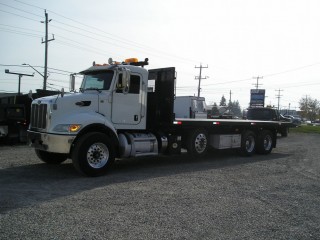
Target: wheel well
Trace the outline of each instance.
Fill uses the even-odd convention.
[[[84,135],[90,132],[98,132],[106,134],[111,140],[115,147],[116,152],[116,156],[120,155],[119,154],[119,141],[117,135],[109,128],[104,125],[100,124],[94,124],[87,126],[83,129],[77,134],[76,138],[73,143],[70,152],[71,155],[74,147],[74,144]]]

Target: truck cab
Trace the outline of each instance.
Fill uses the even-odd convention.
[[[265,107],[252,107],[247,110],[247,112],[246,119],[251,120],[273,121],[275,121],[280,122],[278,129],[278,131],[281,135],[282,136],[286,137],[288,135],[289,127],[292,127],[291,120],[290,118],[287,118],[280,114],[276,109]]]

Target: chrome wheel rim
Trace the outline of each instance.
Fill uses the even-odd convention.
[[[272,145],[272,140],[271,136],[267,135],[264,139],[263,145],[265,150],[267,151],[271,149]]]
[[[200,134],[199,133],[195,139],[195,148],[196,152],[201,154],[202,153],[206,150],[207,146],[207,138],[205,134],[201,133]]]
[[[253,136],[248,136],[248,138],[247,138],[245,143],[246,147],[246,151],[250,153],[251,152],[254,150],[255,145],[255,141]]]
[[[87,161],[88,163],[91,167],[96,169],[101,168],[107,164],[109,157],[109,152],[108,148],[105,144],[101,143],[96,143],[92,145],[91,145],[87,152]]]

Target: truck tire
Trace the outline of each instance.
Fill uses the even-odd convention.
[[[66,154],[56,153],[49,152],[41,150],[35,149],[35,152],[38,158],[44,162],[48,164],[59,164],[63,162],[67,159],[67,155]]]
[[[192,130],[190,134],[187,135],[186,144],[186,146],[188,154],[193,155],[191,156],[201,157],[205,156],[208,150],[209,144],[207,131],[203,129],[194,129],[196,130]]]
[[[77,171],[87,176],[93,177],[98,176],[105,174],[109,167],[114,162],[115,158],[115,153],[114,146],[110,140],[107,135],[101,133],[95,132],[84,134],[76,143],[72,152],[72,158],[73,164]]]
[[[272,132],[271,132],[267,130],[263,130],[259,135],[257,139],[257,153],[262,154],[268,154],[272,151],[273,147],[273,136]]]
[[[256,135],[251,131],[245,131],[242,135],[241,141],[240,154],[244,156],[250,156],[254,154],[256,147]]]
[[[288,135],[289,130],[288,127],[286,127],[282,129],[280,133],[282,137],[287,137]]]

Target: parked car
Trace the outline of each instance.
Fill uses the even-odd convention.
[[[292,123],[296,125],[301,125],[302,121],[303,120],[299,117],[301,116],[295,115],[296,116],[290,115],[285,115],[284,117],[290,118]]]

